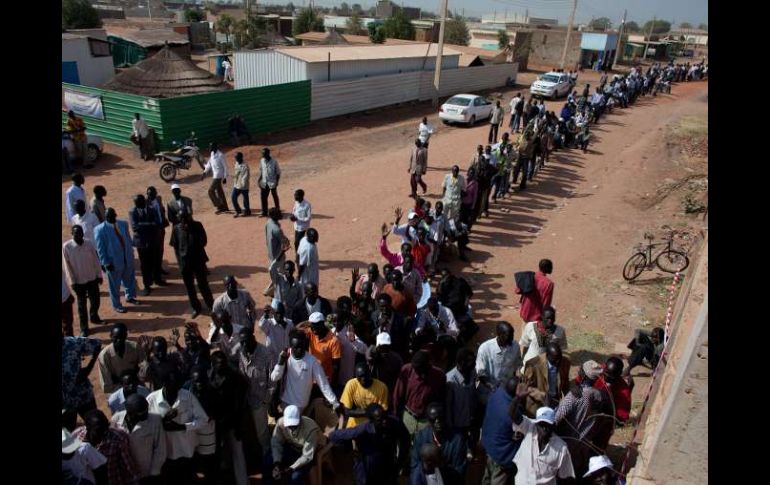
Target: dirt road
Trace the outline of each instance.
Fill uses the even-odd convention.
[[[482,327],[480,337],[487,338],[495,321],[506,320],[514,324],[517,338],[522,328],[512,278],[515,271],[534,269],[541,258],[550,258],[554,263],[556,320],[567,329],[574,363],[605,357],[627,342],[637,326],[659,322],[665,311],[660,296],[665,279],[643,276],[647,284],[627,285],[621,279],[622,266],[645,231],[658,229],[663,224],[693,225],[682,213],[680,204],[671,197],[652,205],[646,203],[664,180],[681,178],[696,169],[673,160],[664,139],[670,127],[684,117],[707,117],[707,83],[687,83],[675,87],[672,95],[642,98],[631,109],[615,111],[593,129],[594,136],[587,155],[575,150],[558,152],[526,191],[492,206],[490,217],[481,219],[471,238],[470,265],[454,261],[448,266],[470,280],[475,292],[472,303]],[[260,147],[270,145],[284,172],[279,189],[283,210],[291,210],[293,190],[303,188],[313,207],[313,224],[320,232],[321,294],[331,300],[347,293],[352,268],[383,261],[377,250],[380,223],[391,222],[394,207],[410,207],[407,167],[409,154],[420,118],[427,115],[438,129],[431,139],[427,180],[430,201],[439,200],[441,181],[454,163],[466,169],[478,143],[486,143],[488,127],[444,127],[430,106],[421,104],[315,123],[306,129],[261,138],[258,145],[240,148],[252,170],[252,186],[258,169]],[[232,214],[216,215],[206,194],[208,181],[200,182],[197,170],[180,180],[184,194],[193,198],[196,216],[208,231],[212,289],[216,295],[223,291],[221,280],[225,274],[234,274],[262,306],[268,300],[260,294],[268,281],[263,218],[232,218]],[[167,247],[165,259],[171,270],[171,286],[156,290],[123,316],[112,312],[104,286],[101,317],[110,322],[120,320],[127,324],[133,338],[141,334],[165,334],[189,321],[189,309],[171,248]],[[109,154],[93,169],[85,172],[88,195],[97,183],[108,187],[107,205],[117,208],[120,218],[126,219],[132,196],[153,184],[168,201],[170,188],[159,180],[156,163],[140,161],[131,150],[108,145]],[[505,105],[515,93],[526,89],[500,90]],[[96,337],[108,339],[108,326],[100,326],[93,331]],[[251,207],[259,208],[259,193],[251,190]],[[584,78],[594,86],[599,76],[587,72]],[[62,218],[62,240],[69,239],[69,229]],[[548,102],[548,109],[559,112],[562,102]],[[288,236],[294,230],[287,219],[281,224]],[[200,315],[196,321],[202,328],[208,325],[209,319]],[[528,85],[533,75],[521,74],[519,81]],[[235,151],[225,152],[230,171]],[[70,182],[63,177],[62,196]]]

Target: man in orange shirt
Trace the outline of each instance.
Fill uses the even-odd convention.
[[[414,318],[416,313],[416,304],[414,299],[411,294],[407,291],[403,283],[403,276],[400,270],[395,270],[391,273],[392,279],[392,283],[386,285],[383,289],[382,293],[390,296],[392,301],[391,306],[395,312],[400,314],[405,318]]]
[[[74,112],[71,109],[68,113],[67,130],[71,135],[77,156],[81,157],[85,166],[87,163],[86,159],[87,157],[87,136],[85,132],[86,130],[85,124],[82,119],[76,116]]]
[[[329,381],[335,383],[338,381],[338,376],[342,354],[342,347],[337,337],[326,327],[324,315],[319,312],[314,312],[309,317],[309,321],[301,323],[295,329],[304,331],[308,337],[309,343],[309,351],[320,363]]]

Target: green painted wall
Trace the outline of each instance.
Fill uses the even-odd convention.
[[[228,120],[234,113],[239,113],[253,136],[307,125],[310,121],[311,89],[311,81],[296,82],[270,86],[157,100],[160,106],[163,128],[163,134],[160,141],[162,148],[169,148],[172,140],[182,141],[188,137],[191,131],[195,131],[199,147],[205,147],[212,141],[228,143],[230,138],[227,129]]]
[[[131,145],[130,138],[132,131],[131,121],[137,111],[142,116],[150,127],[155,129],[156,134],[161,140],[163,136],[163,127],[161,123],[161,115],[158,100],[141,96],[109,91],[91,87],[62,83],[62,90],[67,89],[72,91],[101,96],[105,119],[101,120],[84,116],[82,117],[86,125],[87,132],[100,136],[107,142],[125,146]],[[62,109],[62,125],[66,127],[67,117],[67,112]]]
[[[113,62],[115,67],[122,67],[131,66],[146,58],[147,56],[147,50],[144,48],[134,43],[118,37],[112,36],[107,36],[108,41],[112,43],[112,48]]]

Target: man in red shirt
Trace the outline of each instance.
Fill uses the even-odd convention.
[[[544,307],[551,305],[554,287],[554,283],[546,276],[553,272],[553,264],[551,260],[547,259],[542,259],[539,263],[539,271],[535,273],[535,291],[523,295],[517,286],[515,293],[521,295],[520,304],[520,315],[524,322],[539,321]]]
[[[403,366],[396,383],[392,397],[392,412],[397,418],[401,418],[411,437],[419,430],[428,426],[427,411],[428,404],[434,402],[444,402],[446,397],[446,376],[441,370],[431,365],[429,355],[426,351],[421,350],[415,353],[411,363]]]

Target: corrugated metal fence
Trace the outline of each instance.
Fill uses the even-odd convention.
[[[316,120],[414,100],[424,100],[431,99],[433,94],[433,72],[412,72],[408,73],[371,77],[357,80],[314,84],[312,90],[311,119]],[[515,81],[518,71],[518,63],[513,63],[444,70],[442,71],[439,96],[447,96],[465,92],[471,92],[504,86],[509,78]]]
[[[101,96],[105,120],[90,118],[84,118],[87,131],[92,134],[100,136],[107,142],[126,146],[130,145],[130,138],[132,131],[132,121],[135,113],[139,113],[151,128],[154,128],[158,138],[163,139],[163,127],[161,123],[161,114],[157,100],[145,97],[78,85],[62,83],[62,124],[66,127],[67,115],[63,100],[65,89],[72,91]]]
[[[254,88],[158,100],[163,121],[164,133],[162,145],[167,146],[173,140],[182,141],[187,138],[191,131],[195,131],[199,146],[203,147],[212,141],[224,142],[230,139],[227,132],[228,120],[236,113],[240,114],[252,135],[265,133],[303,126],[310,122],[310,102],[311,94],[310,81],[297,82]]]

